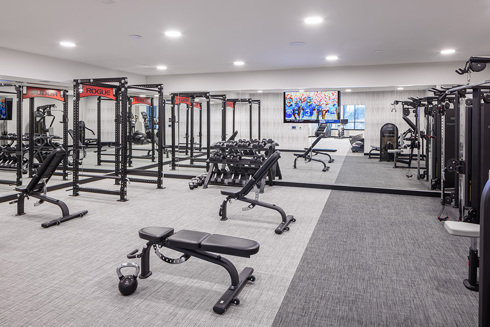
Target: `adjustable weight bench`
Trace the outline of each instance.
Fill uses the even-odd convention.
[[[477,272],[479,265],[478,248],[477,243],[480,236],[480,225],[472,223],[456,221],[445,221],[444,225],[449,234],[454,236],[467,237],[471,237],[471,242],[469,250],[468,263],[468,278],[463,281],[464,286],[470,290],[475,291],[479,291],[479,284],[477,278]]]
[[[67,153],[60,147],[54,150],[50,153],[39,167],[36,173],[31,180],[28,185],[22,185],[14,189],[19,192],[17,200],[10,202],[10,204],[17,203],[17,215],[24,215],[24,202],[25,198],[33,197],[39,199],[35,206],[39,205],[45,202],[51,203],[59,206],[62,212],[62,217],[42,224],[41,226],[45,228],[55,225],[59,225],[63,222],[70,220],[74,218],[84,216],[89,211],[85,210],[76,213],[70,214],[67,205],[63,202],[59,200],[46,196],[47,190],[47,183]]]
[[[227,196],[220,207],[219,216],[221,216],[221,220],[227,220],[227,204],[233,200],[243,201],[251,204],[243,211],[252,209],[256,206],[260,206],[278,211],[282,217],[282,221],[275,231],[277,234],[281,234],[285,231],[289,231],[289,223],[297,221],[294,217],[290,215],[287,216],[283,209],[273,204],[265,203],[258,200],[260,189],[258,185],[262,180],[278,161],[280,157],[280,152],[276,151],[269,157],[250,179],[246,185],[238,192],[221,191],[221,194]],[[246,197],[248,193],[250,193],[255,186],[256,188],[256,194],[255,199],[250,199]]]
[[[334,159],[326,152],[335,152],[338,150],[334,149],[314,149],[314,147],[324,136],[324,134],[320,134],[315,140],[309,148],[305,148],[305,152],[300,154],[296,153],[292,154],[296,157],[294,161],[294,166],[293,166],[296,170],[296,163],[299,158],[304,158],[306,163],[307,162],[316,161],[322,163],[324,167],[322,170],[324,172],[328,171],[330,167],[328,167],[324,161],[319,159],[318,159],[312,157],[319,154],[324,155],[325,155],[329,158],[328,163],[330,163],[334,162]]]
[[[239,274],[235,266],[227,259],[213,253],[225,254],[242,257],[248,257],[259,252],[259,243],[252,240],[235,237],[188,230],[182,230],[174,233],[174,229],[163,227],[146,227],[139,231],[140,238],[148,241],[139,254],[137,249],[126,256],[130,259],[141,258],[141,270],[140,279],[145,279],[152,275],[150,268],[150,251],[152,247],[159,258],[168,264],[182,264],[191,257],[195,257],[221,266],[227,270],[231,279],[231,285],[213,307],[214,313],[223,314],[232,303],[238,305],[240,301],[237,297],[248,281],[254,282],[253,268],[247,267]],[[120,284],[119,288],[122,294],[129,295],[136,291],[139,266],[134,263],[124,263],[117,268],[117,273],[120,279]],[[165,247],[183,253],[179,259],[171,259],[160,252],[161,247]],[[127,267],[136,267],[136,275],[122,275],[121,269]]]

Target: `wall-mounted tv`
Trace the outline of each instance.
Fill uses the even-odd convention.
[[[12,108],[13,100],[10,98],[0,97],[0,120],[12,120]]]
[[[288,92],[284,92],[283,104],[284,110],[284,123],[316,123],[320,122],[327,123],[339,123],[340,119],[340,91],[309,91],[305,92],[293,91]]]

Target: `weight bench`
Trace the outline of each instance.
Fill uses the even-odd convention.
[[[258,200],[260,189],[258,185],[262,180],[278,161],[280,157],[280,152],[276,150],[255,173],[244,187],[240,191],[236,192],[221,191],[221,194],[227,196],[220,207],[219,215],[223,221],[228,219],[227,214],[227,204],[233,200],[242,201],[250,204],[244,211],[252,209],[256,206],[260,206],[278,211],[282,217],[282,221],[275,230],[276,234],[281,234],[285,231],[289,231],[289,223],[297,221],[294,217],[290,215],[287,216],[283,209],[275,205],[259,201]],[[248,193],[250,193],[254,187],[256,188],[255,199],[251,199],[246,197]]]
[[[17,203],[17,215],[24,215],[24,202],[25,198],[33,197],[40,200],[34,205],[37,206],[45,202],[51,203],[59,206],[62,212],[62,217],[42,224],[41,226],[45,228],[55,225],[59,225],[63,222],[70,220],[77,217],[82,217],[89,212],[85,210],[76,213],[70,214],[67,205],[63,202],[59,200],[46,196],[47,192],[47,183],[67,153],[63,148],[59,147],[54,150],[50,153],[39,167],[36,173],[31,180],[28,185],[22,185],[14,189],[19,192],[17,200],[10,202],[10,204]]]
[[[168,264],[182,264],[191,257],[195,257],[221,266],[227,270],[231,279],[231,285],[213,307],[214,313],[223,314],[232,303],[238,305],[240,301],[237,297],[248,281],[254,282],[253,268],[247,267],[239,274],[236,268],[230,261],[215,253],[244,257],[249,257],[259,252],[259,243],[252,240],[235,237],[188,230],[184,230],[174,233],[174,229],[163,227],[147,227],[139,230],[139,237],[148,241],[140,254],[137,249],[127,255],[127,259],[141,258],[141,273],[138,278],[145,279],[152,275],[150,268],[150,251],[152,247],[159,258]],[[137,284],[136,280],[140,267],[134,263],[124,263],[117,268],[117,272],[120,279],[120,291],[125,295],[130,295],[136,290]],[[183,253],[179,259],[168,258],[159,251],[163,247]],[[119,271],[126,267],[135,267],[137,272],[132,276],[125,276]]]
[[[371,156],[377,155],[379,157],[381,149],[381,148],[377,146],[372,146],[371,144],[371,149],[368,154],[368,158],[370,159],[373,157]]]
[[[468,278],[463,281],[464,286],[469,289],[473,291],[479,291],[479,284],[477,278],[477,271],[479,266],[478,247],[477,248],[478,239],[480,236],[480,225],[478,224],[456,221],[445,221],[444,225],[449,234],[456,236],[467,237],[471,237],[471,244],[469,249],[468,264]]]
[[[334,149],[314,149],[314,147],[324,136],[324,134],[320,134],[315,140],[309,148],[305,148],[305,152],[300,154],[296,153],[292,154],[296,157],[294,161],[294,166],[293,166],[296,170],[296,163],[299,158],[304,158],[305,162],[316,161],[322,163],[324,167],[322,170],[324,172],[328,171],[330,167],[327,167],[326,163],[322,160],[314,158],[312,157],[319,154],[328,156],[329,160],[328,159],[328,163],[330,163],[334,162],[334,159],[326,152],[335,152],[338,150]]]

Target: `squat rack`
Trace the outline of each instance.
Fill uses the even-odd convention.
[[[254,100],[250,98],[237,98],[235,99],[226,99],[226,107],[233,108],[233,120],[232,131],[235,131],[236,116],[235,112],[237,103],[249,103],[249,137],[251,141],[253,138],[253,104],[256,104],[258,108],[258,139],[261,139],[261,100]],[[226,141],[226,110],[223,110],[222,129],[222,141]]]
[[[81,191],[86,192],[116,195],[120,197],[119,201],[127,201],[127,121],[127,91],[128,81],[126,77],[118,78],[80,79],[74,80],[73,85],[74,85],[73,98],[74,103],[73,110],[73,128],[74,132],[73,151],[73,196],[78,196]],[[79,143],[80,139],[79,123],[80,105],[80,97],[97,96],[111,99],[116,101],[115,150],[115,167],[114,178],[120,186],[119,191],[91,188],[82,188],[79,183],[80,171],[80,147]],[[117,83],[115,85],[108,83]],[[99,133],[98,138],[101,138]]]
[[[17,118],[16,127],[16,148],[15,152],[16,158],[16,177],[15,181],[5,180],[0,180],[0,184],[6,184],[19,186],[22,185],[22,170],[23,158],[24,150],[22,142],[22,117],[23,95],[23,86],[15,84],[9,83],[0,83],[0,87],[14,87],[15,92],[9,91],[0,91],[0,94],[11,94],[16,95],[17,99],[17,112],[16,114]]]
[[[68,91],[66,90],[51,89],[34,87],[26,87],[26,94],[23,94],[23,99],[29,99],[29,156],[28,163],[29,177],[34,176],[34,157],[35,117],[35,98],[49,98],[63,102],[63,112],[62,116],[63,132],[63,138],[62,136],[64,150],[68,153]],[[62,172],[63,180],[67,180],[68,175],[67,171],[68,163],[68,157],[64,156],[62,163]]]
[[[171,116],[170,120],[172,129],[171,132],[172,144],[171,169],[175,170],[176,166],[183,167],[206,168],[203,166],[193,164],[196,160],[194,152],[194,145],[195,141],[194,134],[194,109],[198,107],[199,111],[200,126],[198,135],[199,139],[199,150],[202,151],[202,106],[196,106],[195,98],[205,98],[207,103],[207,144],[206,157],[209,158],[210,154],[210,121],[211,117],[210,110],[210,100],[221,96],[212,96],[207,92],[196,93],[171,93]],[[176,146],[175,123],[177,122],[175,109],[177,105],[182,104],[182,103],[187,105],[186,114],[186,132],[185,137],[186,141],[185,150],[185,155],[190,157],[180,158],[176,159]],[[190,164],[177,164],[177,161],[187,160],[190,159]]]

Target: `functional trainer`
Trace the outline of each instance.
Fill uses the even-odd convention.
[[[250,204],[245,210],[253,209],[256,205],[278,211],[281,215],[282,221],[275,230],[276,234],[281,234],[285,231],[289,231],[289,223],[297,221],[294,217],[290,215],[287,216],[283,209],[276,205],[258,201],[258,198],[260,190],[260,186],[258,185],[266,175],[274,166],[280,158],[280,152],[276,151],[271,155],[250,179],[246,185],[238,192],[233,192],[221,191],[221,194],[227,196],[220,207],[219,214],[221,216],[221,220],[227,220],[227,204],[233,200],[242,201]],[[255,199],[251,199],[246,197],[254,187],[256,188]]]
[[[127,255],[127,259],[141,258],[141,273],[138,278],[145,279],[152,275],[150,268],[150,251],[152,247],[159,258],[168,264],[178,264],[183,263],[191,257],[195,257],[221,266],[227,270],[231,279],[231,285],[213,307],[214,313],[223,314],[232,303],[237,305],[241,302],[237,297],[248,281],[254,282],[253,268],[247,267],[239,274],[235,266],[229,260],[211,252],[242,257],[248,257],[259,252],[259,243],[252,240],[235,237],[188,230],[184,230],[174,233],[174,229],[163,227],[147,227],[139,230],[139,237],[148,241],[140,254],[137,249]],[[136,263],[124,263],[117,267],[116,271],[120,280],[119,289],[123,295],[130,295],[136,290],[139,267]],[[171,259],[162,254],[159,249],[165,247],[183,253],[179,259]],[[127,267],[136,267],[135,275],[123,275],[120,270]]]
[[[331,157],[327,152],[335,152],[338,150],[334,149],[314,149],[314,147],[324,136],[324,134],[320,134],[315,140],[309,148],[305,148],[305,152],[300,154],[298,153],[294,153],[295,158],[294,163],[294,167],[296,170],[296,163],[299,158],[304,158],[307,163],[311,161],[316,161],[322,163],[324,167],[322,170],[324,172],[328,171],[330,167],[328,167],[324,161],[319,159],[313,158],[313,156],[315,156],[319,154],[324,155],[325,155],[329,158],[328,163],[331,163],[335,161]]]
[[[66,151],[60,147],[51,152],[40,166],[28,185],[16,187],[15,190],[19,192],[17,200],[9,203],[17,203],[17,215],[24,215],[24,198],[34,197],[40,200],[34,205],[36,206],[46,202],[59,206],[62,212],[62,217],[42,224],[41,226],[45,228],[60,224],[71,219],[83,216],[89,212],[86,210],[70,214],[67,205],[61,201],[47,196],[47,184],[49,180],[66,155]]]

